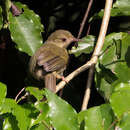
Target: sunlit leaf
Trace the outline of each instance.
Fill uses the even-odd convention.
[[[30,91],[28,92],[35,97],[36,98],[38,99],[36,100],[41,100],[43,97],[43,90],[38,89],[40,88],[32,87],[28,87],[27,86],[26,91]]]
[[[17,122],[15,117],[11,114],[8,113],[2,116],[3,120],[4,119],[3,123],[2,130],[20,130],[17,125]]]
[[[112,9],[111,10],[111,15],[112,17],[121,16],[130,16],[130,0],[116,0],[116,1],[113,5]],[[99,13],[95,13],[93,17],[90,18],[89,22],[93,20],[94,19],[102,18],[104,14],[104,10],[102,9]]]
[[[78,130],[79,128],[77,114],[75,110],[66,102],[59,97],[55,95],[55,94],[50,91],[46,89],[45,91],[45,95],[47,99],[49,107],[49,112],[48,116],[49,116],[52,123],[52,125],[55,129],[60,130]],[[62,118],[59,118],[60,117]]]
[[[111,99],[110,97],[110,102],[113,110],[116,116],[120,119],[122,115],[126,112],[130,112],[130,84],[124,83],[125,84],[121,83],[119,84],[116,86],[115,85],[115,90],[112,94]]]
[[[40,112],[36,119],[32,119],[31,124],[31,126],[34,126],[38,124],[44,123],[44,125],[48,125],[46,126],[51,127],[50,120],[48,117],[49,107],[47,103],[39,101],[38,100],[35,104],[35,106]]]
[[[2,100],[6,97],[7,91],[6,85],[0,82],[0,100]]]
[[[96,40],[95,36],[89,35],[87,36],[83,38],[82,38],[80,42],[78,42],[78,47],[76,47],[78,48],[74,47],[68,52],[71,54],[75,54],[73,55],[78,56],[82,54],[82,53],[89,54],[92,52],[95,44]]]
[[[31,119],[30,118],[29,116],[30,112],[29,110],[22,107],[17,104],[16,103],[13,99],[10,99],[6,98],[3,103],[4,104],[0,105],[0,114],[11,113],[15,116],[17,121],[18,121],[18,126],[20,129],[27,130],[25,129],[29,128]],[[24,121],[24,126],[23,124]]]
[[[129,82],[130,78],[130,62],[129,58],[130,52],[130,35],[129,35],[126,33],[113,33],[109,35],[108,35],[105,40],[104,46],[102,50],[101,55],[100,55],[98,64],[96,66],[96,74],[95,76],[96,86],[98,90],[105,99],[109,99],[109,98],[112,93],[113,89],[115,85],[121,82]],[[119,59],[119,54],[117,54],[117,47],[118,47],[115,43],[115,41],[117,41],[120,40],[121,42],[121,48],[119,49],[120,51],[120,57]]]
[[[120,122],[118,123],[117,128],[121,129],[122,130],[129,130],[130,126],[130,121],[129,123],[130,119],[130,111],[125,113],[124,113],[122,117],[121,118]]]
[[[101,130],[108,130],[106,129],[110,128],[111,125],[113,121],[114,117],[112,110],[109,104],[103,104],[103,105],[91,108],[87,110],[83,111],[80,112],[78,116],[79,122],[81,125],[80,124],[80,129],[87,130],[96,130],[94,129]],[[112,126],[111,129],[112,130],[113,130]]]
[[[12,13],[10,13],[9,18],[9,29],[11,33],[11,37],[14,42],[16,43],[18,50],[24,52],[31,56],[32,55],[33,55],[38,48],[42,45],[42,39],[41,32],[43,32],[43,25],[41,24],[39,16],[36,14],[25,5],[22,4],[18,2],[19,3],[15,3],[15,4],[19,10],[24,10],[24,12],[18,16],[13,16]]]

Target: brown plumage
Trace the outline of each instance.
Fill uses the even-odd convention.
[[[70,43],[71,43],[78,40],[68,31],[64,30],[58,30],[54,32],[48,37],[48,38],[46,42],[41,46],[31,58],[30,60],[29,67],[31,73],[35,78],[39,80],[40,79],[45,79],[45,87],[49,89],[54,92],[56,91],[56,78],[53,72],[55,72],[58,74],[62,74],[65,69],[68,62],[69,56],[66,49]]]

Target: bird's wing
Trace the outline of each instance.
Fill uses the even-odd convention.
[[[57,71],[65,67],[65,65],[66,65],[64,60],[61,56],[60,58],[60,55],[56,55],[54,52],[56,50],[53,50],[53,52],[49,50],[47,49],[43,51],[45,52],[40,55],[39,56],[37,59],[37,65],[39,66],[43,66],[43,70],[47,71],[45,72],[50,72]]]

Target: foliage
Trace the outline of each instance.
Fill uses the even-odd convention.
[[[111,15],[112,17],[123,16],[130,16],[130,9],[129,11],[130,5],[130,1],[128,0],[123,0],[125,1],[121,0],[117,0],[113,5],[112,9],[111,10]],[[103,17],[104,12],[103,8],[99,13],[95,13],[93,17],[91,17],[89,21],[91,21],[91,20]]]
[[[41,32],[43,32],[43,26],[40,22],[40,20],[39,16],[34,13],[33,11],[28,9],[27,6],[23,5],[20,3],[16,3],[16,5],[20,10],[23,9],[24,11],[24,13],[17,17],[15,17],[11,14],[13,13],[9,13],[9,19],[10,23],[9,25],[9,29],[11,33],[11,37],[14,42],[17,43],[17,46],[19,50],[24,52],[28,54],[29,55],[33,55],[38,48],[42,45],[42,41]]]
[[[7,87],[4,83],[0,82],[0,129],[5,130],[52,130],[53,128],[57,130],[112,130],[116,129],[129,130],[130,126],[129,119],[130,121],[130,54],[130,37],[129,33],[125,32],[112,32],[107,35],[105,39],[104,46],[99,57],[98,63],[96,64],[96,68],[94,78],[94,84],[97,90],[105,100],[105,103],[98,106],[93,106],[86,110],[78,112],[68,103],[55,94],[46,89],[41,89],[34,86],[26,86],[25,95],[21,97],[17,102],[12,98],[7,98]],[[44,29],[39,16],[33,11],[29,9],[26,5],[19,2],[13,3],[17,7],[12,8],[10,0],[3,1],[0,4],[0,29],[6,29],[10,31],[11,40],[15,43],[15,47],[19,52],[23,52],[31,57],[35,52],[42,44],[43,40],[41,35]],[[84,36],[79,43],[77,48],[73,47],[68,53],[75,55],[77,59],[83,54],[91,54],[95,46],[97,37],[92,35]],[[112,8],[111,16],[115,17],[124,16],[130,16],[130,0],[116,0]],[[55,24],[56,17],[50,17],[50,24],[48,27],[49,31],[54,28]],[[97,13],[91,17],[90,21],[93,20],[93,21],[97,18],[102,18],[103,14],[103,9],[98,13]],[[62,8],[62,5],[54,9],[59,11],[60,13],[55,13],[55,16],[63,17],[63,11],[61,14],[60,9]],[[75,20],[79,14],[75,12],[70,21]],[[26,102],[19,104],[19,101],[25,98],[27,98]],[[67,3],[68,5],[72,5],[75,3]],[[78,0],[76,1],[78,4]]]

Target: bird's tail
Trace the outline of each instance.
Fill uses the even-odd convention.
[[[51,91],[55,93],[56,91],[56,77],[52,74],[47,74],[45,77],[45,88],[47,88]]]

